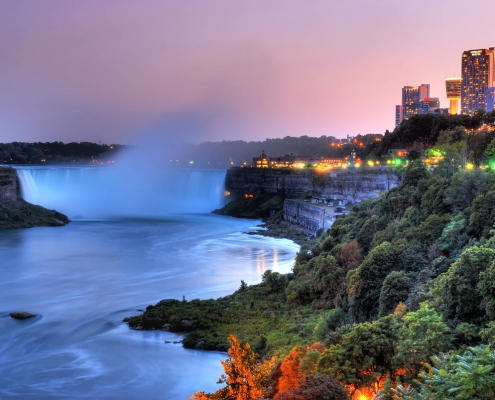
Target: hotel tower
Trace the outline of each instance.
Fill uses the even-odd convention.
[[[464,51],[462,57],[462,74],[461,97],[461,113],[472,116],[478,109],[487,109],[486,98],[486,92],[489,87],[495,86],[495,48],[491,47],[488,49],[481,49]]]
[[[460,114],[461,89],[462,83],[462,77],[450,77],[445,79],[447,97],[450,102],[449,110],[449,114]]]

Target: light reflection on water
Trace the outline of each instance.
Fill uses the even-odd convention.
[[[219,360],[225,358],[224,354],[183,349],[180,345],[165,344],[164,340],[178,340],[181,336],[174,333],[131,331],[121,321],[125,316],[138,314],[138,310],[163,298],[209,298],[224,295],[238,289],[241,278],[249,284],[259,282],[265,269],[289,273],[298,246],[289,241],[242,234],[252,226],[254,222],[209,215],[183,215],[162,220],[128,219],[76,222],[60,228],[40,228],[0,232],[0,399],[18,398],[27,399],[73,398],[110,399],[183,399],[198,390],[214,391],[219,387],[215,383],[222,371]],[[10,318],[8,312],[24,310],[39,314],[37,318],[21,321]]]

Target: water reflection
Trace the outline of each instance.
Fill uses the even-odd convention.
[[[163,298],[204,298],[217,297],[237,290],[241,278],[250,284],[260,281],[262,273],[267,269],[289,272],[298,246],[288,241],[242,234],[253,222],[209,215],[184,215],[158,220],[135,219],[77,222],[58,228],[36,228],[19,231],[0,231],[0,398],[45,399],[55,398],[128,399],[183,399],[197,390],[217,390],[216,381],[221,372],[220,360],[226,356],[219,353],[188,351],[177,345],[165,344],[163,340],[174,340],[179,336],[163,332],[138,332],[129,330],[122,319]],[[15,309],[38,313],[38,317],[24,321],[13,320],[7,314]]]

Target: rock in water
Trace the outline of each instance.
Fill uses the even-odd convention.
[[[11,312],[10,315],[12,318],[21,319],[25,319],[33,317],[37,316],[36,315],[25,311],[20,311],[16,312]]]

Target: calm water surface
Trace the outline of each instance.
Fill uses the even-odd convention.
[[[165,344],[165,340],[180,340],[181,335],[155,331],[131,331],[121,320],[126,316],[139,314],[138,310],[165,298],[189,299],[218,297],[235,291],[243,278],[248,284],[257,283],[266,269],[289,273],[298,247],[290,241],[243,234],[257,222],[203,214],[183,215],[160,219],[122,219],[73,222],[64,227],[0,231],[0,399],[50,399],[54,398],[129,399],[185,399],[197,390],[213,391],[219,387],[215,383],[222,371],[219,360],[226,358],[223,353],[183,349],[181,345]],[[36,318],[21,321],[12,319],[8,312],[23,310],[39,314]]]

